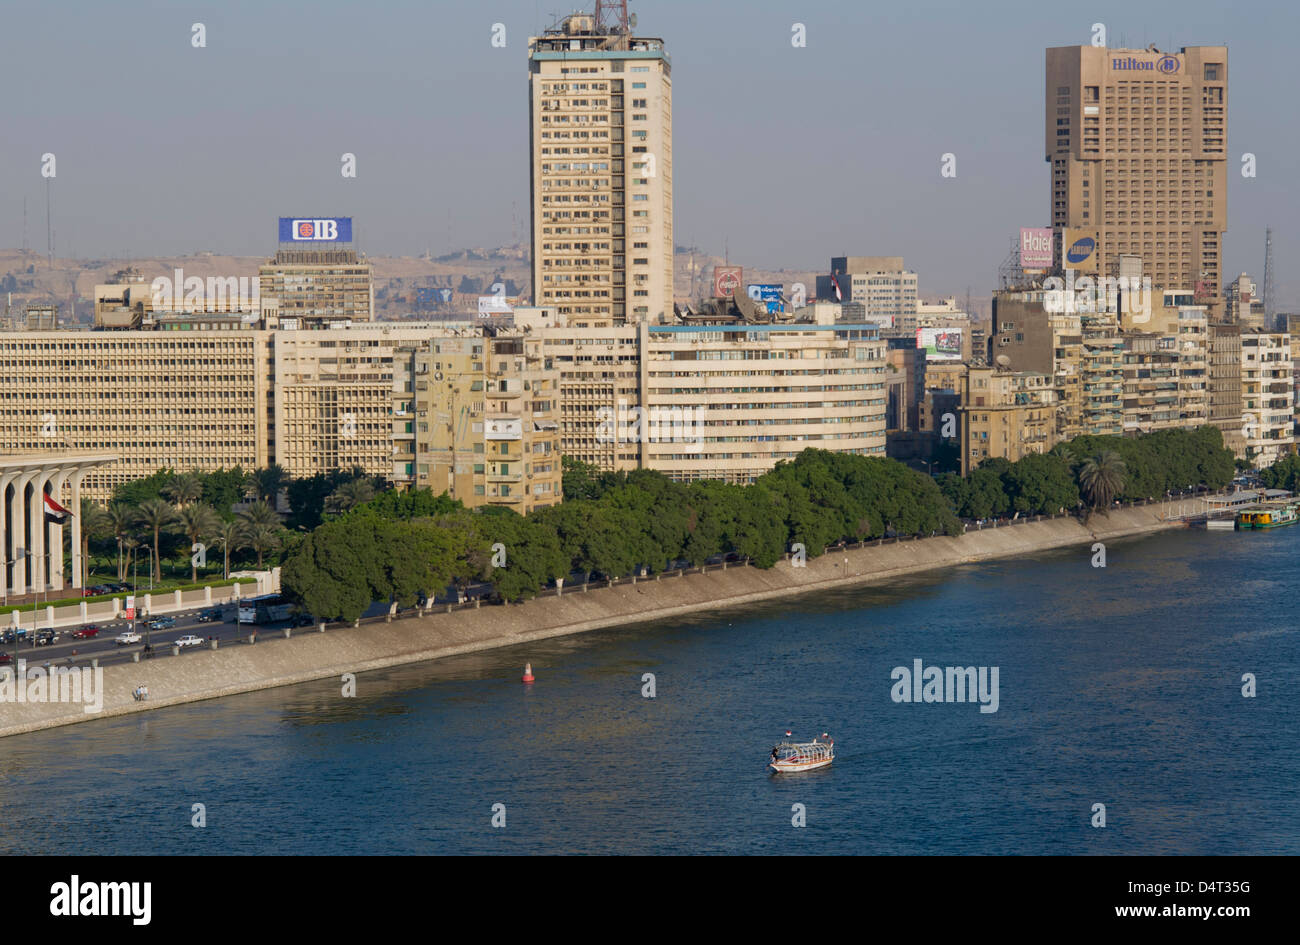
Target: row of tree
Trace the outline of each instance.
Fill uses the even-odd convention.
[[[574,461],[565,462],[565,502],[521,516],[497,507],[468,511],[460,503],[424,490],[386,494],[318,527],[285,557],[281,584],[306,610],[318,617],[356,619],[372,601],[395,601],[404,606],[448,588],[486,579],[503,600],[526,599],[556,580],[574,573],[612,577],[638,572],[656,573],[683,561],[696,566],[719,554],[735,553],[762,567],[770,567],[798,542],[812,558],[837,541],[870,539],[895,534],[959,534],[963,529],[934,480],[893,460],[809,449],[745,487],[707,479],[684,485],[649,469],[609,475]]]
[[[939,486],[957,514],[973,520],[1012,514],[1054,514],[1086,506],[1094,510],[1107,508],[1114,500],[1153,499],[1198,486],[1220,489],[1231,481],[1236,470],[1232,452],[1224,447],[1221,430],[1210,425],[1191,430],[1170,429],[1136,437],[1083,436],[1059,445],[1046,454],[1031,454],[1014,463],[1002,458],[988,458],[966,477],[951,473],[938,477]]]

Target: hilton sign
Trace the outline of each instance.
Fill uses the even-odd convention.
[[[1177,74],[1180,69],[1180,61],[1173,55],[1163,55],[1157,59],[1153,60],[1139,59],[1133,56],[1112,58],[1111,63],[1112,70],[1133,70],[1154,71],[1169,75]]]

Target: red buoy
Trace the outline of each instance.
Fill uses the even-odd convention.
[[[531,683],[535,681],[531,668],[531,663],[527,663],[525,669],[524,674],[522,678],[522,682],[527,683]]]

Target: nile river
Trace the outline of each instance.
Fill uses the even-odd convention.
[[[11,854],[759,853],[1198,854],[1300,853],[1300,636],[1294,616],[1300,596],[1300,528],[1261,533],[1174,532],[1109,545],[1106,568],[1093,568],[1088,548],[960,568],[878,587],[836,591],[711,615],[634,626],[359,676],[355,698],[343,698],[339,682],[317,682],[0,740],[0,851]],[[998,710],[983,714],[975,703],[897,703],[890,671],[918,659],[928,666],[999,667]],[[788,727],[804,739],[826,730],[836,739],[837,759],[830,769],[786,777],[766,773],[766,754]],[[533,663],[536,684],[518,682],[525,660]],[[1242,696],[1245,673],[1255,674],[1257,696]],[[642,696],[646,673],[654,674],[655,698]],[[1105,827],[1092,826],[1096,804],[1105,804]],[[194,827],[194,804],[203,804],[204,826]],[[799,804],[807,826],[791,825]]]

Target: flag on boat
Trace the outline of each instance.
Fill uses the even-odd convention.
[[[47,523],[60,524],[65,523],[71,516],[71,512],[66,508],[62,506],[48,494],[43,493],[45,508],[45,518]]]

